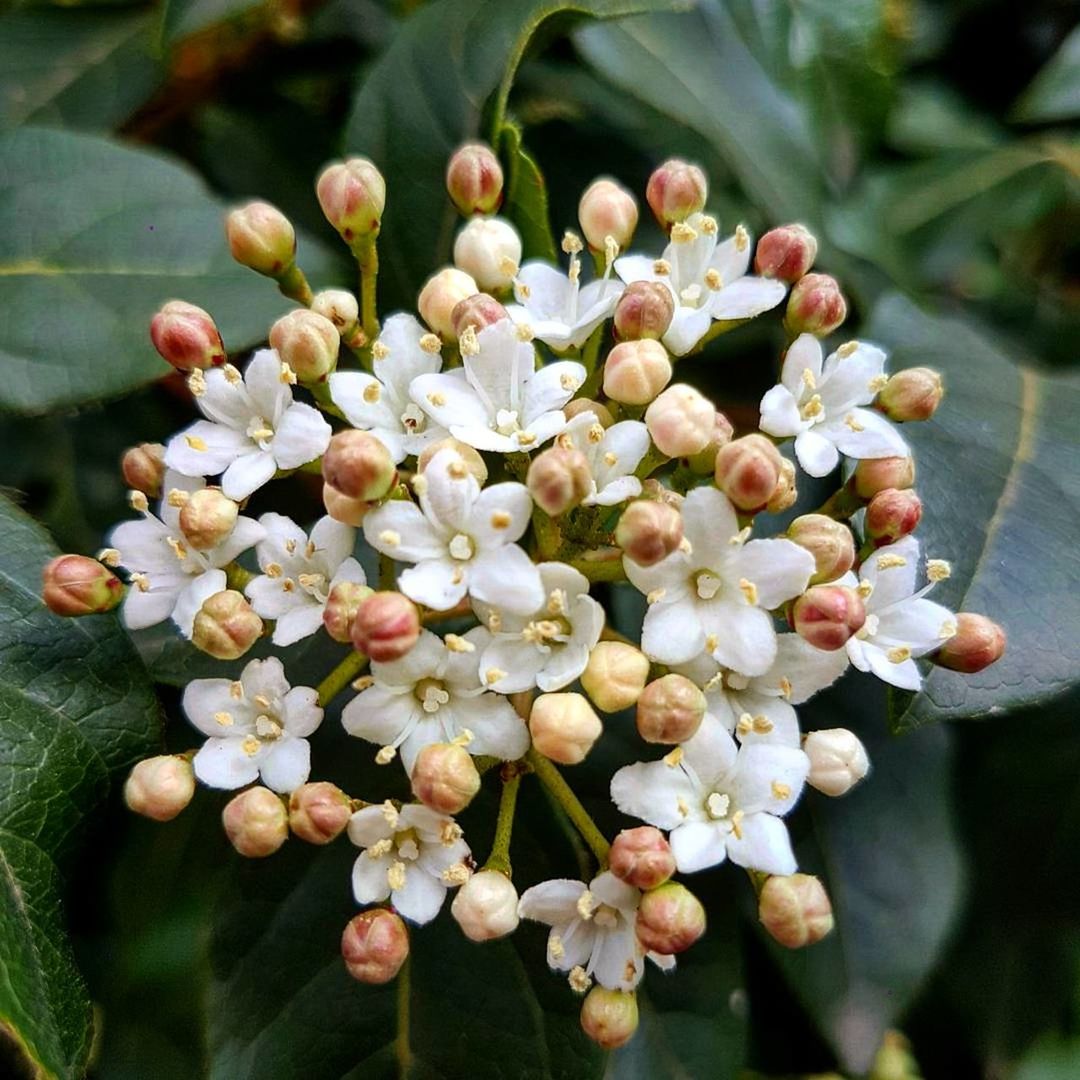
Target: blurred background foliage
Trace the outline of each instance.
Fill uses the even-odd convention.
[[[1007,662],[966,686],[938,671],[917,700],[892,699],[852,676],[804,709],[804,727],[850,725],[867,741],[877,770],[868,784],[837,804],[810,795],[791,821],[802,863],[828,878],[839,931],[807,954],[782,955],[755,927],[751,887],[729,867],[694,879],[709,904],[711,931],[671,979],[646,979],[640,1037],[607,1061],[577,1033],[574,1001],[542,962],[542,935],[530,928],[478,954],[441,920],[417,936],[409,1009],[412,1076],[584,1077],[846,1076],[1068,1080],[1080,1076],[1080,753],[1078,733],[1080,456],[1076,372],[1080,316],[1080,34],[1075,3],[1049,0],[700,0],[696,3],[506,0],[167,0],[163,1],[9,5],[0,11],[0,435],[5,489],[68,550],[93,551],[126,508],[116,462],[125,446],[170,435],[189,415],[182,388],[162,373],[144,333],[151,311],[172,294],[209,306],[236,351],[256,343],[283,304],[269,285],[230,265],[220,235],[221,207],[247,196],[272,200],[299,225],[301,263],[319,284],[347,281],[348,267],[313,195],[317,168],[345,151],[370,153],[389,178],[380,285],[383,310],[410,305],[423,278],[445,257],[456,221],[442,192],[442,164],[463,137],[488,133],[510,171],[508,210],[536,255],[575,220],[577,195],[596,174],[611,173],[639,193],[658,160],[677,153],[705,165],[722,225],[805,221],[821,239],[820,267],[839,276],[853,304],[851,326],[894,350],[896,366],[922,362],[945,368],[950,394],[932,430],[916,433],[931,552],[962,564],[949,596],[1006,622],[1012,644]],[[337,937],[350,912],[347,844],[237,868],[215,824],[222,800],[207,796],[173,824],[157,827],[123,813],[115,790],[69,861],[65,911],[95,1017],[89,1071],[97,1079],[392,1077],[400,1066],[396,991],[350,986],[337,957]],[[760,319],[680,369],[746,429],[775,373],[778,327]],[[582,856],[537,792],[519,821],[522,884],[567,873]],[[321,736],[315,771],[359,793],[399,781],[358,762],[332,715]],[[576,782],[603,825],[619,827],[604,790],[612,768],[638,753],[616,721]],[[173,718],[180,686],[200,662],[162,633],[138,641]],[[323,644],[291,657],[293,682],[319,678],[335,661]],[[481,851],[492,808],[481,800],[465,823]],[[616,618],[633,625],[635,597],[613,591]],[[296,514],[315,514],[316,493],[296,481]],[[77,1074],[86,1051],[75,1036],[65,1076]],[[178,750],[189,744],[182,720],[163,736]],[[659,245],[659,234],[643,224],[639,246]]]

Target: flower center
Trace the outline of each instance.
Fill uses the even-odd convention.
[[[693,577],[692,582],[699,598],[705,600],[713,600],[723,587],[722,579],[710,570],[702,570]]]
[[[879,626],[879,616],[871,613],[867,615],[864,624],[855,635],[859,639],[864,640],[873,637],[877,634]]]
[[[705,808],[710,818],[714,820],[721,820],[727,817],[731,802],[729,795],[719,792],[714,791],[708,795],[705,801]]]
[[[499,409],[496,414],[496,429],[500,434],[509,435],[521,430],[517,411],[513,410]]]
[[[393,842],[399,858],[414,861],[419,858],[419,845],[417,835],[414,829],[409,829],[394,833]]]
[[[246,429],[247,436],[259,445],[262,450],[268,450],[275,433],[271,425],[263,417],[255,416],[250,421]]]
[[[449,553],[455,559],[462,561],[467,561],[473,557],[474,551],[473,541],[466,534],[460,533],[453,537],[448,546]]]
[[[694,283],[681,290],[679,294],[681,305],[695,309],[700,307],[703,299],[703,291],[701,285],[697,283]]]
[[[592,918],[594,925],[606,929],[612,929],[617,925],[619,917],[619,913],[617,909],[605,904],[601,904],[593,913]]]
[[[813,420],[821,417],[824,412],[824,407],[820,395],[815,393],[809,399],[800,409],[800,415],[805,420]]]
[[[410,403],[406,407],[400,418],[401,423],[406,432],[411,433],[416,433],[421,432],[425,429],[426,421],[426,414],[414,403]]]
[[[326,603],[328,596],[327,583],[326,578],[323,574],[315,573],[303,573],[298,575],[297,582],[302,589],[321,603]]]
[[[414,691],[415,696],[420,703],[424,711],[430,714],[436,714],[441,707],[449,702],[450,696],[441,681],[431,678],[420,680],[416,685]]]
[[[561,618],[532,621],[520,632],[524,641],[543,647],[553,641],[558,642],[566,641],[570,637],[571,628],[567,620]]]

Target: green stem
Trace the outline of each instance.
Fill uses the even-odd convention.
[[[394,562],[392,558],[384,554],[379,554],[379,588],[382,592],[392,590],[395,582],[394,566]]]
[[[367,656],[355,650],[349,653],[319,684],[317,688],[318,701],[320,706],[325,707],[358,676],[368,662]]]
[[[604,324],[602,323],[593,332],[585,343],[580,360],[590,376],[596,369],[598,356],[604,335]]]
[[[240,565],[233,561],[224,567],[227,579],[227,587],[232,590],[243,592],[246,586],[256,575]]]
[[[561,774],[549,760],[530,748],[527,754],[526,759],[541,782],[563,809],[602,866],[606,864],[610,849],[610,845]]]
[[[747,319],[735,319],[731,320],[716,320],[706,333],[686,355],[694,355],[700,352],[709,344],[718,337],[739,327],[750,320]]]
[[[846,520],[864,506],[865,502],[854,492],[854,483],[850,482],[834,493],[820,508],[813,512],[841,520]]]
[[[330,394],[329,383],[325,381],[308,384],[304,384],[321,410],[343,420],[346,419],[344,414],[334,403]]]
[[[378,255],[375,235],[365,241],[355,252],[360,272],[360,298],[361,304],[360,321],[363,332],[368,340],[364,348],[370,353],[370,347],[379,334],[379,322],[377,312],[377,297]]]
[[[491,851],[488,859],[483,868],[498,871],[511,878],[511,865],[509,852],[518,792],[520,786],[521,774],[512,765],[513,773],[510,777],[504,776],[499,808]]]
[[[613,557],[595,558],[588,558],[589,553],[584,557],[567,560],[569,565],[583,574],[592,582],[609,582],[624,581],[626,577],[622,562],[621,553],[616,549],[610,549]]]
[[[303,272],[294,261],[277,279],[279,291],[288,298],[292,299],[305,306],[309,306],[313,298],[313,293]]]
[[[533,510],[532,521],[533,530],[537,543],[537,549],[542,561],[550,560],[555,558],[562,544],[561,530],[555,521],[538,506]]]

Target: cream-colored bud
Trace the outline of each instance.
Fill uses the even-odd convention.
[[[675,384],[664,390],[646,409],[644,419],[653,442],[660,451],[669,457],[688,457],[704,450],[714,435],[716,411],[711,401],[694,388],[684,384]]]
[[[788,528],[787,538],[810,553],[815,561],[815,571],[810,580],[811,585],[834,581],[853,568],[856,553],[853,534],[846,524],[821,514],[807,514],[796,518]]]
[[[842,728],[812,731],[804,738],[803,749],[810,761],[810,769],[807,780],[809,784],[826,795],[842,796],[867,775],[870,764],[864,745],[852,731]]]
[[[996,662],[1003,655],[1006,645],[1006,634],[1002,627],[984,616],[975,613],[961,612],[956,617],[956,631],[931,658],[935,664],[965,674],[973,674]]]
[[[352,429],[347,429],[334,434],[322,457],[322,474],[326,483],[350,498],[368,502],[379,500],[387,495],[397,479],[396,466],[385,446],[378,438],[368,432]]]
[[[765,507],[781,480],[784,459],[773,443],[765,436],[755,433],[735,440],[720,448],[715,463],[715,483],[737,508],[747,512],[757,512]]]
[[[492,149],[484,143],[468,143],[459,148],[449,160],[446,175],[446,185],[448,193],[459,211],[466,216],[495,213],[501,203],[503,194],[503,171]]]
[[[505,219],[474,217],[459,232],[455,240],[453,252],[455,265],[471,277],[482,291],[499,291],[508,288],[516,275],[522,256],[522,240],[516,229]]]
[[[324,506],[329,516],[338,522],[355,527],[360,526],[366,514],[376,503],[345,495],[329,484],[324,483],[322,493]]]
[[[457,337],[453,320],[454,309],[459,303],[481,291],[476,282],[469,274],[455,267],[446,267],[431,276],[421,290],[418,300],[418,309],[422,318],[432,330],[445,340],[456,341]]]
[[[619,184],[609,179],[597,179],[585,190],[579,202],[578,213],[580,225],[590,248],[595,251],[604,252],[608,237],[612,238],[621,250],[627,250],[638,222],[638,205],[632,194]]]
[[[681,512],[667,502],[647,499],[639,499],[630,503],[620,517],[615,530],[615,541],[629,559],[638,565],[648,567],[656,564],[678,549],[684,538],[684,526]]]
[[[534,700],[528,722],[534,748],[542,755],[558,763],[569,765],[577,764],[584,760],[592,746],[602,733],[603,725],[585,697],[576,693],[551,693],[541,695]]]
[[[861,498],[868,500],[878,493],[887,489],[905,490],[913,486],[916,473],[914,459],[909,456],[895,456],[893,457],[859,459],[854,472],[853,481],[856,494]]]
[[[226,234],[231,253],[237,262],[264,275],[279,279],[295,262],[296,238],[293,226],[281,211],[267,203],[256,201],[232,211],[226,218]]]
[[[481,870],[471,876],[458,891],[451,905],[451,913],[468,939],[479,942],[501,938],[513,932],[518,926],[518,893],[507,876],[496,870]]]
[[[396,913],[386,908],[375,908],[360,913],[348,922],[342,936],[341,951],[348,973],[359,982],[374,985],[385,984],[397,976],[409,953],[409,937],[405,924]]]
[[[639,734],[646,742],[664,744],[682,743],[691,738],[700,726],[706,712],[706,699],[701,689],[685,676],[673,673],[662,676],[645,687],[637,702],[636,723]]]
[[[152,499],[161,495],[161,487],[165,471],[164,458],[164,445],[157,443],[143,443],[129,449],[124,454],[121,461],[121,471],[126,485],[131,489],[140,491]]]
[[[179,512],[179,527],[189,544],[198,551],[209,551],[224,542],[232,533],[238,518],[239,508],[237,503],[227,497],[217,488],[205,488],[191,493]]]
[[[327,167],[320,175],[316,185],[316,193],[324,215],[350,247],[375,235],[379,232],[386,197],[386,185],[383,176],[370,160],[359,156]]]
[[[597,984],[590,990],[581,1007],[580,1023],[587,1036],[605,1050],[614,1050],[626,1044],[636,1032],[639,1022],[639,1012],[635,993],[609,989]]]
[[[486,484],[488,477],[488,470],[482,455],[472,447],[454,438],[446,438],[430,444],[423,449],[418,457],[418,473],[422,474],[435,456],[443,449],[453,449],[461,459],[467,470],[482,488]]]
[[[562,409],[568,421],[585,412],[591,412],[600,426],[606,430],[612,426],[615,421],[611,412],[604,404],[588,398],[575,398],[566,404]]]
[[[223,810],[222,819],[227,837],[236,851],[245,857],[256,858],[266,857],[275,853],[288,838],[288,814],[283,800],[276,794],[265,787],[257,786],[248,789],[232,798]]]
[[[366,585],[350,581],[340,581],[330,590],[323,612],[323,624],[329,636],[334,640],[344,644],[352,643],[352,630],[357,611],[364,600],[373,595],[374,590]]]
[[[582,452],[576,449],[553,446],[537,455],[530,464],[526,478],[526,485],[536,504],[550,516],[558,516],[579,505],[593,490],[592,475],[588,460]]]
[[[774,875],[769,877],[762,888],[759,900],[759,919],[769,934],[781,945],[793,949],[812,945],[824,938],[833,929],[834,921],[828,894],[818,878],[803,873],[788,876]]]
[[[194,773],[190,760],[172,755],[163,755],[142,760],[133,768],[124,785],[124,800],[129,809],[150,819],[161,822],[172,820],[190,803],[195,791]]]
[[[780,513],[794,505],[797,499],[796,476],[795,464],[787,458],[782,458],[777,484],[767,502],[765,509],[771,513]]]
[[[480,776],[471,756],[464,747],[453,743],[435,743],[424,747],[416,757],[411,774],[411,789],[418,800],[431,809],[443,814],[453,815],[466,808],[480,789]]]
[[[342,790],[332,783],[322,781],[302,784],[291,793],[289,801],[289,826],[293,834],[312,844],[323,845],[332,841],[344,831],[352,814],[350,799]]]
[[[357,298],[353,293],[343,289],[327,289],[319,292],[312,298],[311,311],[329,320],[341,334],[355,326],[359,318],[359,306]]]
[[[593,648],[586,667],[581,676],[582,686],[595,705],[604,712],[613,713],[628,708],[636,703],[644,688],[649,674],[650,664],[646,656],[637,648],[627,643],[614,641],[601,641]]]
[[[615,346],[609,353],[604,367],[603,386],[605,394],[613,400],[625,405],[647,405],[668,385],[672,375],[672,367],[666,350],[660,342],[649,338],[635,341],[625,341]]]
[[[262,634],[263,622],[240,592],[233,590],[225,590],[208,597],[194,618],[192,641],[195,646],[212,657],[223,660],[234,660],[244,655],[254,644]]]
[[[336,366],[340,344],[340,331],[329,318],[308,309],[296,309],[278,319],[272,326],[269,333],[269,343],[295,373],[300,382],[310,384],[324,381]]]

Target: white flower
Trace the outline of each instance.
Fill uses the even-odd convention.
[[[800,748],[765,742],[748,742],[737,748],[732,736],[717,722],[704,723],[687,743],[661,760],[630,765],[619,770],[612,779],[611,797],[620,810],[670,832],[669,838],[679,871],[688,873],[721,863],[727,857],[740,866],[773,874],[789,875],[797,869],[787,829],[780,817],[793,807],[803,788],[809,768],[808,758]]]
[[[432,336],[411,314],[399,313],[387,319],[373,348],[373,373],[337,371],[329,376],[330,395],[354,427],[369,431],[382,442],[395,462],[400,463],[407,455],[417,455],[430,443],[446,437],[448,433],[444,428],[430,422],[427,415],[409,396],[410,383],[419,375],[437,373],[441,367],[441,353],[421,347],[421,339]]]
[[[823,349],[818,339],[810,334],[801,334],[788,349],[781,371],[781,382],[766,393],[761,402],[760,429],[776,437],[795,436],[794,449],[801,468],[814,477],[825,476],[838,465],[840,452],[855,459],[910,455],[910,451],[898,431],[881,414],[859,407],[870,403],[884,384],[885,353],[875,346],[855,341],[842,346],[822,362]]]
[[[311,530],[310,538],[289,518],[276,513],[266,513],[259,520],[267,535],[256,547],[257,559],[263,574],[255,578],[244,588],[253,608],[262,618],[276,620],[272,641],[278,646],[288,646],[316,632],[322,624],[322,617],[329,593],[341,581],[366,584],[365,571],[352,555],[355,542],[355,530],[327,516],[320,519]]]
[[[650,437],[645,423],[633,420],[621,421],[604,430],[593,412],[584,412],[570,420],[558,440],[561,445],[581,451],[588,461],[592,482],[592,491],[582,500],[582,505],[611,506],[639,496],[642,489],[641,481],[633,474],[650,447]]]
[[[290,385],[296,379],[273,350],[262,350],[254,354],[243,376],[231,365],[192,374],[188,382],[200,410],[209,419],[196,422],[170,440],[165,454],[166,465],[192,477],[222,474],[221,486],[225,495],[238,501],[246,498],[273,477],[277,469],[294,469],[319,457],[326,450],[332,430],[316,408],[293,401]]]
[[[191,637],[194,618],[207,598],[227,588],[226,575],[222,568],[263,538],[266,530],[253,519],[239,515],[231,533],[220,545],[207,551],[195,551],[179,528],[180,503],[174,506],[169,497],[172,492],[190,493],[205,487],[205,481],[167,470],[163,479],[159,516],[143,511],[143,520],[125,522],[117,526],[110,535],[109,544],[119,552],[118,561],[130,571],[132,584],[124,601],[123,616],[125,625],[132,630],[147,628],[171,617],[186,637]]]
[[[644,950],[636,938],[635,923],[641,895],[639,890],[619,880],[609,870],[594,878],[587,887],[584,882],[565,879],[550,880],[527,889],[519,901],[518,915],[552,926],[547,947],[547,962],[553,970],[571,972],[571,983],[575,989],[585,990],[590,976],[609,989],[632,990],[642,978]],[[673,957],[649,952],[648,957],[667,971],[676,965]]]
[[[310,747],[307,737],[317,729],[323,716],[315,690],[304,686],[290,688],[281,661],[274,657],[248,662],[237,681],[219,678],[194,680],[186,687],[181,705],[191,724],[209,737],[194,757],[193,766],[197,778],[209,787],[236,789],[260,778],[272,790],[286,794],[307,781],[310,770]]]
[[[785,297],[786,287],[781,281],[747,275],[752,249],[751,238],[741,226],[727,239],[719,243],[716,220],[700,213],[673,227],[670,241],[659,261],[644,255],[628,255],[615,261],[615,271],[627,283],[642,280],[662,282],[671,290],[676,304],[673,320],[662,341],[672,354],[680,356],[689,352],[709,329],[713,319],[730,320],[750,318],[775,307]]]
[[[383,747],[378,760],[391,760],[391,750],[399,750],[403,764],[409,773],[420,750],[434,743],[465,741],[470,753],[515,761],[527,751],[530,739],[524,722],[506,698],[485,690],[478,673],[480,655],[491,638],[484,628],[475,628],[449,646],[430,631],[424,629],[412,650],[399,661],[371,664],[372,683],[345,707],[341,719],[347,732]]]
[[[725,667],[748,676],[763,675],[772,666],[777,654],[776,635],[769,611],[804,591],[815,566],[812,555],[787,539],[746,540],[747,531],[740,532],[734,508],[723,494],[711,486],[693,489],[683,502],[684,541],[681,547],[648,569],[623,558],[628,579],[650,600],[642,630],[642,648],[651,658],[666,664],[686,663],[705,651]]]
[[[363,850],[355,861],[352,876],[353,891],[358,904],[371,904],[390,899],[395,909],[404,917],[418,924],[430,922],[441,909],[448,887],[463,884],[469,877],[470,850],[454,820],[418,804],[407,804],[398,811],[389,801],[381,805],[364,807],[353,814],[348,825],[349,839]]]
[[[496,603],[510,611],[528,614],[542,606],[544,595],[539,573],[527,554],[515,543],[528,527],[533,502],[526,486],[515,482],[498,483],[482,491],[455,450],[448,448],[437,453],[413,483],[421,506],[402,500],[391,500],[364,516],[364,538],[378,551],[398,561],[417,564],[401,573],[397,583],[402,592],[418,603],[437,610],[448,610],[468,594],[481,601]]]
[[[491,641],[483,650],[479,663],[480,675],[485,684],[502,694],[518,693],[537,685],[542,692],[556,691],[569,684],[584,671],[591,651],[598,641],[604,622],[603,607],[588,595],[589,582],[583,574],[561,562],[545,562],[538,567],[546,599],[538,609],[525,616],[503,610],[499,604],[473,603],[477,616],[491,632]]]
[[[508,318],[483,328],[476,336],[478,352],[462,356],[463,366],[448,373],[419,375],[411,384],[410,395],[434,422],[447,428],[454,437],[479,450],[507,453],[534,450],[563,430],[567,421],[561,409],[585,380],[585,367],[573,361],[560,361],[535,369],[535,350],[531,343],[520,339],[513,323]]]

